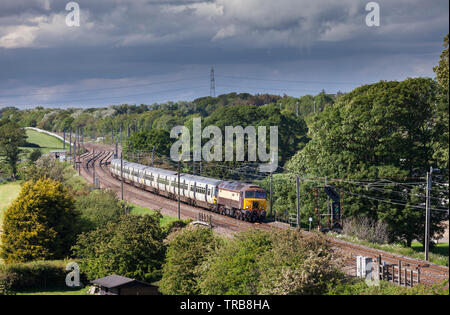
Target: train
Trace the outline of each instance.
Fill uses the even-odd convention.
[[[117,179],[121,179],[122,173],[124,181],[144,190],[175,200],[179,197],[181,201],[190,205],[203,208],[216,213],[236,218],[236,219],[251,222],[263,222],[266,216],[267,205],[266,194],[264,189],[256,185],[235,181],[226,181],[218,179],[182,173],[179,174],[180,178],[180,189],[178,195],[178,172],[143,165],[122,160],[122,167],[120,159],[113,159],[110,164],[110,172],[113,177]]]

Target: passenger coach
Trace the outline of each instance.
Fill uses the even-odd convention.
[[[191,205],[202,207],[214,212],[234,217],[238,219],[254,222],[264,220],[266,211],[266,194],[264,190],[257,186],[239,182],[234,182],[224,181],[217,179],[180,173],[180,200]],[[151,167],[131,162],[123,161],[122,170],[124,181],[142,189],[176,200],[178,199],[178,173],[173,171]],[[121,178],[121,159],[115,159],[111,161],[110,170],[112,176],[118,179]]]

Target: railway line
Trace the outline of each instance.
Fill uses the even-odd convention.
[[[345,241],[332,237],[327,238],[337,251],[342,251],[347,258],[346,267],[354,276],[356,272],[356,256],[361,255],[372,258],[389,267],[406,270],[415,272],[416,276],[413,280],[411,272],[410,286],[420,283],[428,285],[439,283],[449,278],[449,267],[437,265],[421,260],[390,253]],[[120,197],[121,181],[112,177],[108,169],[108,162],[113,158],[114,152],[107,146],[88,143],[84,143],[87,152],[79,157],[80,174],[93,184],[93,169],[101,187],[114,190]],[[217,231],[228,235],[253,228],[268,230],[284,228],[271,223],[254,224],[218,214],[183,203],[180,204],[180,218],[197,220],[199,213],[205,216],[211,216],[213,225]],[[152,209],[158,209],[164,214],[176,217],[178,213],[178,202],[144,190],[124,181],[124,199],[137,205]],[[395,273],[392,273],[392,281],[395,281]]]

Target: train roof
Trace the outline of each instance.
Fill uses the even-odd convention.
[[[174,171],[158,168],[143,165],[136,163],[130,162],[123,160],[123,166],[131,167],[134,169],[149,171],[156,173],[173,176],[176,176],[178,173]],[[218,179],[201,176],[194,175],[183,173],[179,176],[185,179],[210,185],[217,185],[223,182],[222,180]],[[120,159],[113,159],[110,163],[120,164]]]
[[[219,186],[220,189],[222,189],[234,191],[242,191],[247,190],[252,188],[257,189],[262,189],[262,188],[256,185],[242,182],[230,181],[223,181]]]
[[[182,173],[183,174],[179,174],[184,178],[192,181],[204,183],[210,185],[218,185],[223,182],[222,180],[218,179],[200,176]]]

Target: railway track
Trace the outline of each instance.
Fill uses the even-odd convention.
[[[410,270],[415,270],[420,273],[420,283],[431,285],[439,283],[449,278],[449,268],[444,266],[433,264],[423,260],[412,258],[390,253],[360,245],[351,243],[332,237],[327,238],[335,248],[344,252],[348,258],[347,263],[350,268],[356,269],[356,256],[361,255],[377,259],[386,264],[392,266],[401,266]],[[114,190],[120,197],[121,181],[112,177],[109,172],[108,167],[108,162],[112,159],[114,152],[106,146],[89,144],[86,142],[85,146],[88,151],[80,157],[81,175],[93,182],[92,174],[94,167],[96,176],[99,179],[100,187]],[[194,207],[181,202],[180,209],[180,216],[184,219],[197,219],[199,213],[206,215],[211,215],[214,227],[226,233],[234,233],[254,228],[269,230],[283,228],[267,223],[255,224],[243,221],[239,221],[235,219],[211,212],[205,209]],[[152,209],[158,209],[164,214],[171,216],[177,217],[178,213],[177,202],[162,196],[144,190],[135,186],[130,183],[124,182],[124,199],[137,205]],[[94,147],[96,154],[92,154]]]
[[[91,183],[93,182],[92,175],[93,169],[92,165],[95,165],[95,169],[96,177],[98,177],[101,188],[105,188],[113,190],[120,196],[121,181],[116,179],[111,176],[107,167],[108,162],[113,157],[113,152],[105,150],[99,151],[94,158],[92,154],[82,157],[81,170],[81,175],[88,179]],[[175,217],[178,215],[177,202],[141,189],[124,181],[124,199],[144,207],[154,209],[160,209],[162,213]],[[197,219],[199,212],[205,215],[211,215],[215,227],[221,228],[230,232],[236,232],[243,231],[252,227],[252,223],[236,221],[231,218],[212,213],[204,209],[191,206],[181,202],[180,209],[182,219]]]

